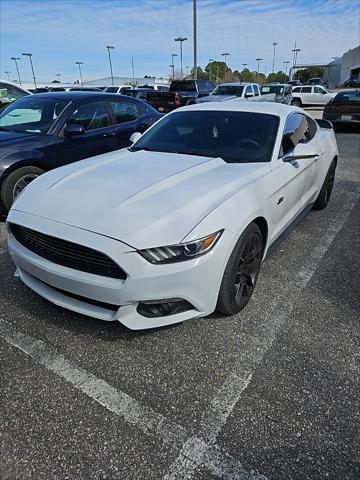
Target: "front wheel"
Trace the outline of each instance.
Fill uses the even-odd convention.
[[[27,187],[29,183],[40,175],[44,173],[44,170],[34,166],[26,166],[18,169],[10,173],[5,179],[2,186],[1,191],[1,202],[5,213],[8,213],[15,198]]]
[[[333,188],[335,178],[335,174],[336,166],[335,160],[333,160],[331,164],[319,194],[314,204],[313,209],[318,210],[322,210],[327,206],[331,196]]]
[[[217,310],[226,315],[233,315],[241,311],[246,305],[251,297],[256,284],[261,262],[264,247],[261,233],[258,226],[252,222],[245,230],[239,239],[233,250],[229,259],[225,270],[220,288],[217,305]]]

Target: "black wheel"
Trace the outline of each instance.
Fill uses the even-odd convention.
[[[255,287],[261,263],[263,251],[263,241],[260,230],[255,223],[251,223],[245,230],[239,239],[232,252],[227,264],[222,281],[219,293],[217,305],[217,310],[226,315],[232,315],[241,311],[247,304],[252,294]]]
[[[2,186],[1,191],[1,198],[2,208],[6,214],[10,209],[12,204],[16,197],[27,187],[30,182],[40,175],[45,171],[37,167],[31,166],[27,166],[18,169],[10,173],[5,179]]]
[[[291,105],[299,107],[301,107],[302,103],[301,105],[301,100],[296,98],[294,98],[291,103]]]
[[[334,160],[331,165],[325,178],[323,185],[312,209],[318,210],[322,210],[327,206],[331,196],[333,188],[335,177],[336,164]]]

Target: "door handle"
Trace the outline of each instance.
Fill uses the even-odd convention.
[[[109,137],[115,136],[116,135],[115,132],[111,132],[107,133],[104,133],[103,136],[104,138]]]

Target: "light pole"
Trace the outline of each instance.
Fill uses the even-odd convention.
[[[273,58],[272,69],[272,73],[274,73],[275,69],[275,54],[277,43],[278,42],[273,42]]]
[[[243,66],[243,70],[245,70],[245,68],[247,65],[247,63],[243,63],[242,66]]]
[[[59,83],[60,83],[60,79],[61,75],[62,74],[58,73],[54,75],[56,76]]]
[[[83,82],[82,75],[81,66],[84,62],[83,62],[78,61],[74,63],[77,64],[79,69],[80,77],[81,86],[83,86]]]
[[[114,49],[116,47],[108,45],[106,47],[108,51],[108,55],[109,59],[110,69],[112,85],[114,85],[114,81],[112,65],[111,58],[110,50]]]
[[[193,0],[193,51],[194,62],[193,73],[193,77],[195,81],[197,78],[197,15],[196,0]]]
[[[183,49],[182,45],[184,41],[189,40],[185,37],[180,37],[182,36],[175,38],[174,41],[179,42],[180,42],[180,55],[181,73],[181,79],[183,76]]]
[[[132,73],[133,79],[135,78],[134,65],[134,60],[132,55],[131,57],[132,69]]]
[[[172,60],[173,76],[173,81],[175,78],[175,68],[174,57],[178,56],[178,55],[173,53],[171,54]]]
[[[5,74],[7,74],[8,80],[10,83],[10,78],[9,73],[10,75],[11,71],[4,71]]]
[[[213,59],[209,59],[209,78],[211,82],[212,80],[212,62],[215,60]]]
[[[12,59],[15,63],[17,71],[19,82],[20,85],[22,85],[19,71],[18,64],[17,62],[21,60],[21,58],[17,57],[11,57],[11,61]]]
[[[289,61],[283,61],[283,62],[285,65],[285,75],[287,75],[287,70],[288,64],[291,62]]]
[[[260,63],[260,61],[264,60],[263,59],[258,57],[256,60],[257,62],[257,80],[259,79]]]
[[[174,80],[175,76],[174,68],[174,64],[169,65],[170,68],[172,68],[172,80]]]
[[[32,71],[34,83],[35,89],[37,88],[36,79],[33,66],[32,59],[32,53],[22,53],[23,56],[25,56],[29,57]]]
[[[226,84],[227,68],[227,57],[231,54],[227,52],[224,53],[220,54],[223,56],[224,56],[225,60],[225,70],[224,81]]]
[[[295,43],[294,49],[292,49],[293,55],[293,60],[291,76],[291,80],[292,80],[296,69],[297,57],[298,52],[299,52],[302,50],[296,47],[296,40]]]

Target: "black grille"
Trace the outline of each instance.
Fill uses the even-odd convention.
[[[126,274],[114,261],[104,254],[90,248],[58,238],[44,234],[16,224],[10,224],[10,228],[12,233],[18,242],[34,253],[54,263],[67,267],[85,272],[103,276],[121,279],[126,279]]]

